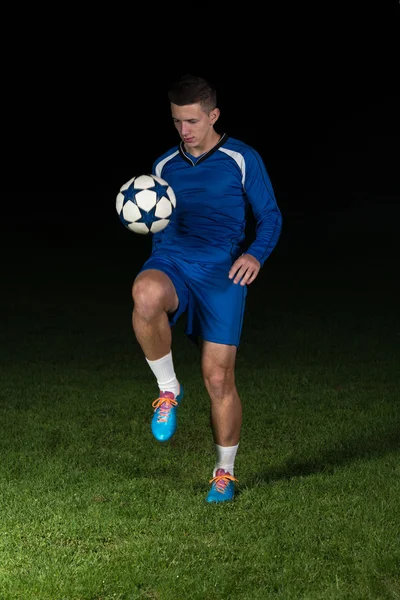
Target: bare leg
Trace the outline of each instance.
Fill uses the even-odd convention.
[[[202,372],[205,385],[211,400],[210,420],[215,444],[222,446],[233,446],[239,443],[242,424],[242,407],[235,383],[235,365],[237,348],[233,346],[220,344],[204,341],[202,345]]]
[[[137,339],[147,359],[156,360],[170,353],[172,339],[171,330],[167,314],[177,309],[178,299],[174,286],[167,275],[157,270],[150,269],[140,273],[135,280],[132,291],[134,306],[132,317],[132,324]]]

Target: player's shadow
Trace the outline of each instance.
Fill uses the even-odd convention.
[[[400,429],[398,425],[389,430],[377,432],[372,436],[362,436],[348,440],[339,440],[336,446],[325,448],[313,458],[308,458],[304,460],[294,458],[289,458],[284,464],[274,467],[269,467],[246,477],[246,487],[251,487],[257,484],[266,483],[282,480],[288,480],[295,477],[304,477],[318,473],[331,474],[339,467],[349,464],[358,459],[366,459],[385,455],[400,450]]]

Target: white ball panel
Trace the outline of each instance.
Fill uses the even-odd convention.
[[[159,231],[163,230],[169,223],[170,222],[169,219],[162,219],[152,223],[150,230],[152,233],[156,233]]]
[[[121,192],[126,190],[131,184],[134,181],[135,177],[134,177],[130,179],[127,183],[123,184],[121,188],[120,189]]]
[[[128,229],[134,232],[134,233],[143,234],[148,234],[149,230],[146,224],[144,223],[131,223],[128,225]]]
[[[149,175],[141,175],[137,177],[136,178],[134,182],[134,188],[137,189],[147,189],[153,187],[154,187],[154,182],[153,178]]]
[[[124,200],[124,197],[122,193],[121,192],[117,194],[116,201],[116,208],[118,215],[120,215],[122,208]]]
[[[153,179],[159,183],[159,184],[164,185],[168,185],[168,183],[163,179],[155,175],[152,175]]]
[[[130,201],[128,201],[124,206],[122,210],[122,214],[125,220],[131,222],[135,221],[141,218],[141,213],[137,205]]]
[[[168,195],[170,198],[174,208],[176,207],[176,197],[174,192],[172,188],[169,186],[167,190]]]
[[[155,191],[144,189],[144,190],[137,192],[135,196],[136,201],[139,207],[147,212],[149,212],[155,205],[157,201],[157,195]]]
[[[158,202],[155,211],[155,216],[162,219],[166,218],[170,216],[172,212],[172,207],[171,203],[168,198],[167,199],[164,195]]]

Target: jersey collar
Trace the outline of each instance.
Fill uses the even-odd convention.
[[[207,152],[200,156],[198,160],[194,163],[189,156],[185,153],[183,140],[179,146],[179,152],[183,160],[184,160],[193,166],[197,165],[196,166],[205,160],[211,155],[219,149],[227,140],[229,136],[223,133],[220,138],[216,145]]]

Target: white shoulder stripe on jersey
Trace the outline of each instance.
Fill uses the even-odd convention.
[[[168,156],[158,163],[156,167],[156,171],[155,175],[162,178],[162,172],[163,168],[167,162],[173,158],[178,154],[179,154],[179,151],[177,151]]]
[[[237,164],[242,174],[242,184],[244,188],[245,186],[246,166],[244,156],[241,154],[237,152],[222,147],[218,149],[218,151],[223,152],[230,156]]]

